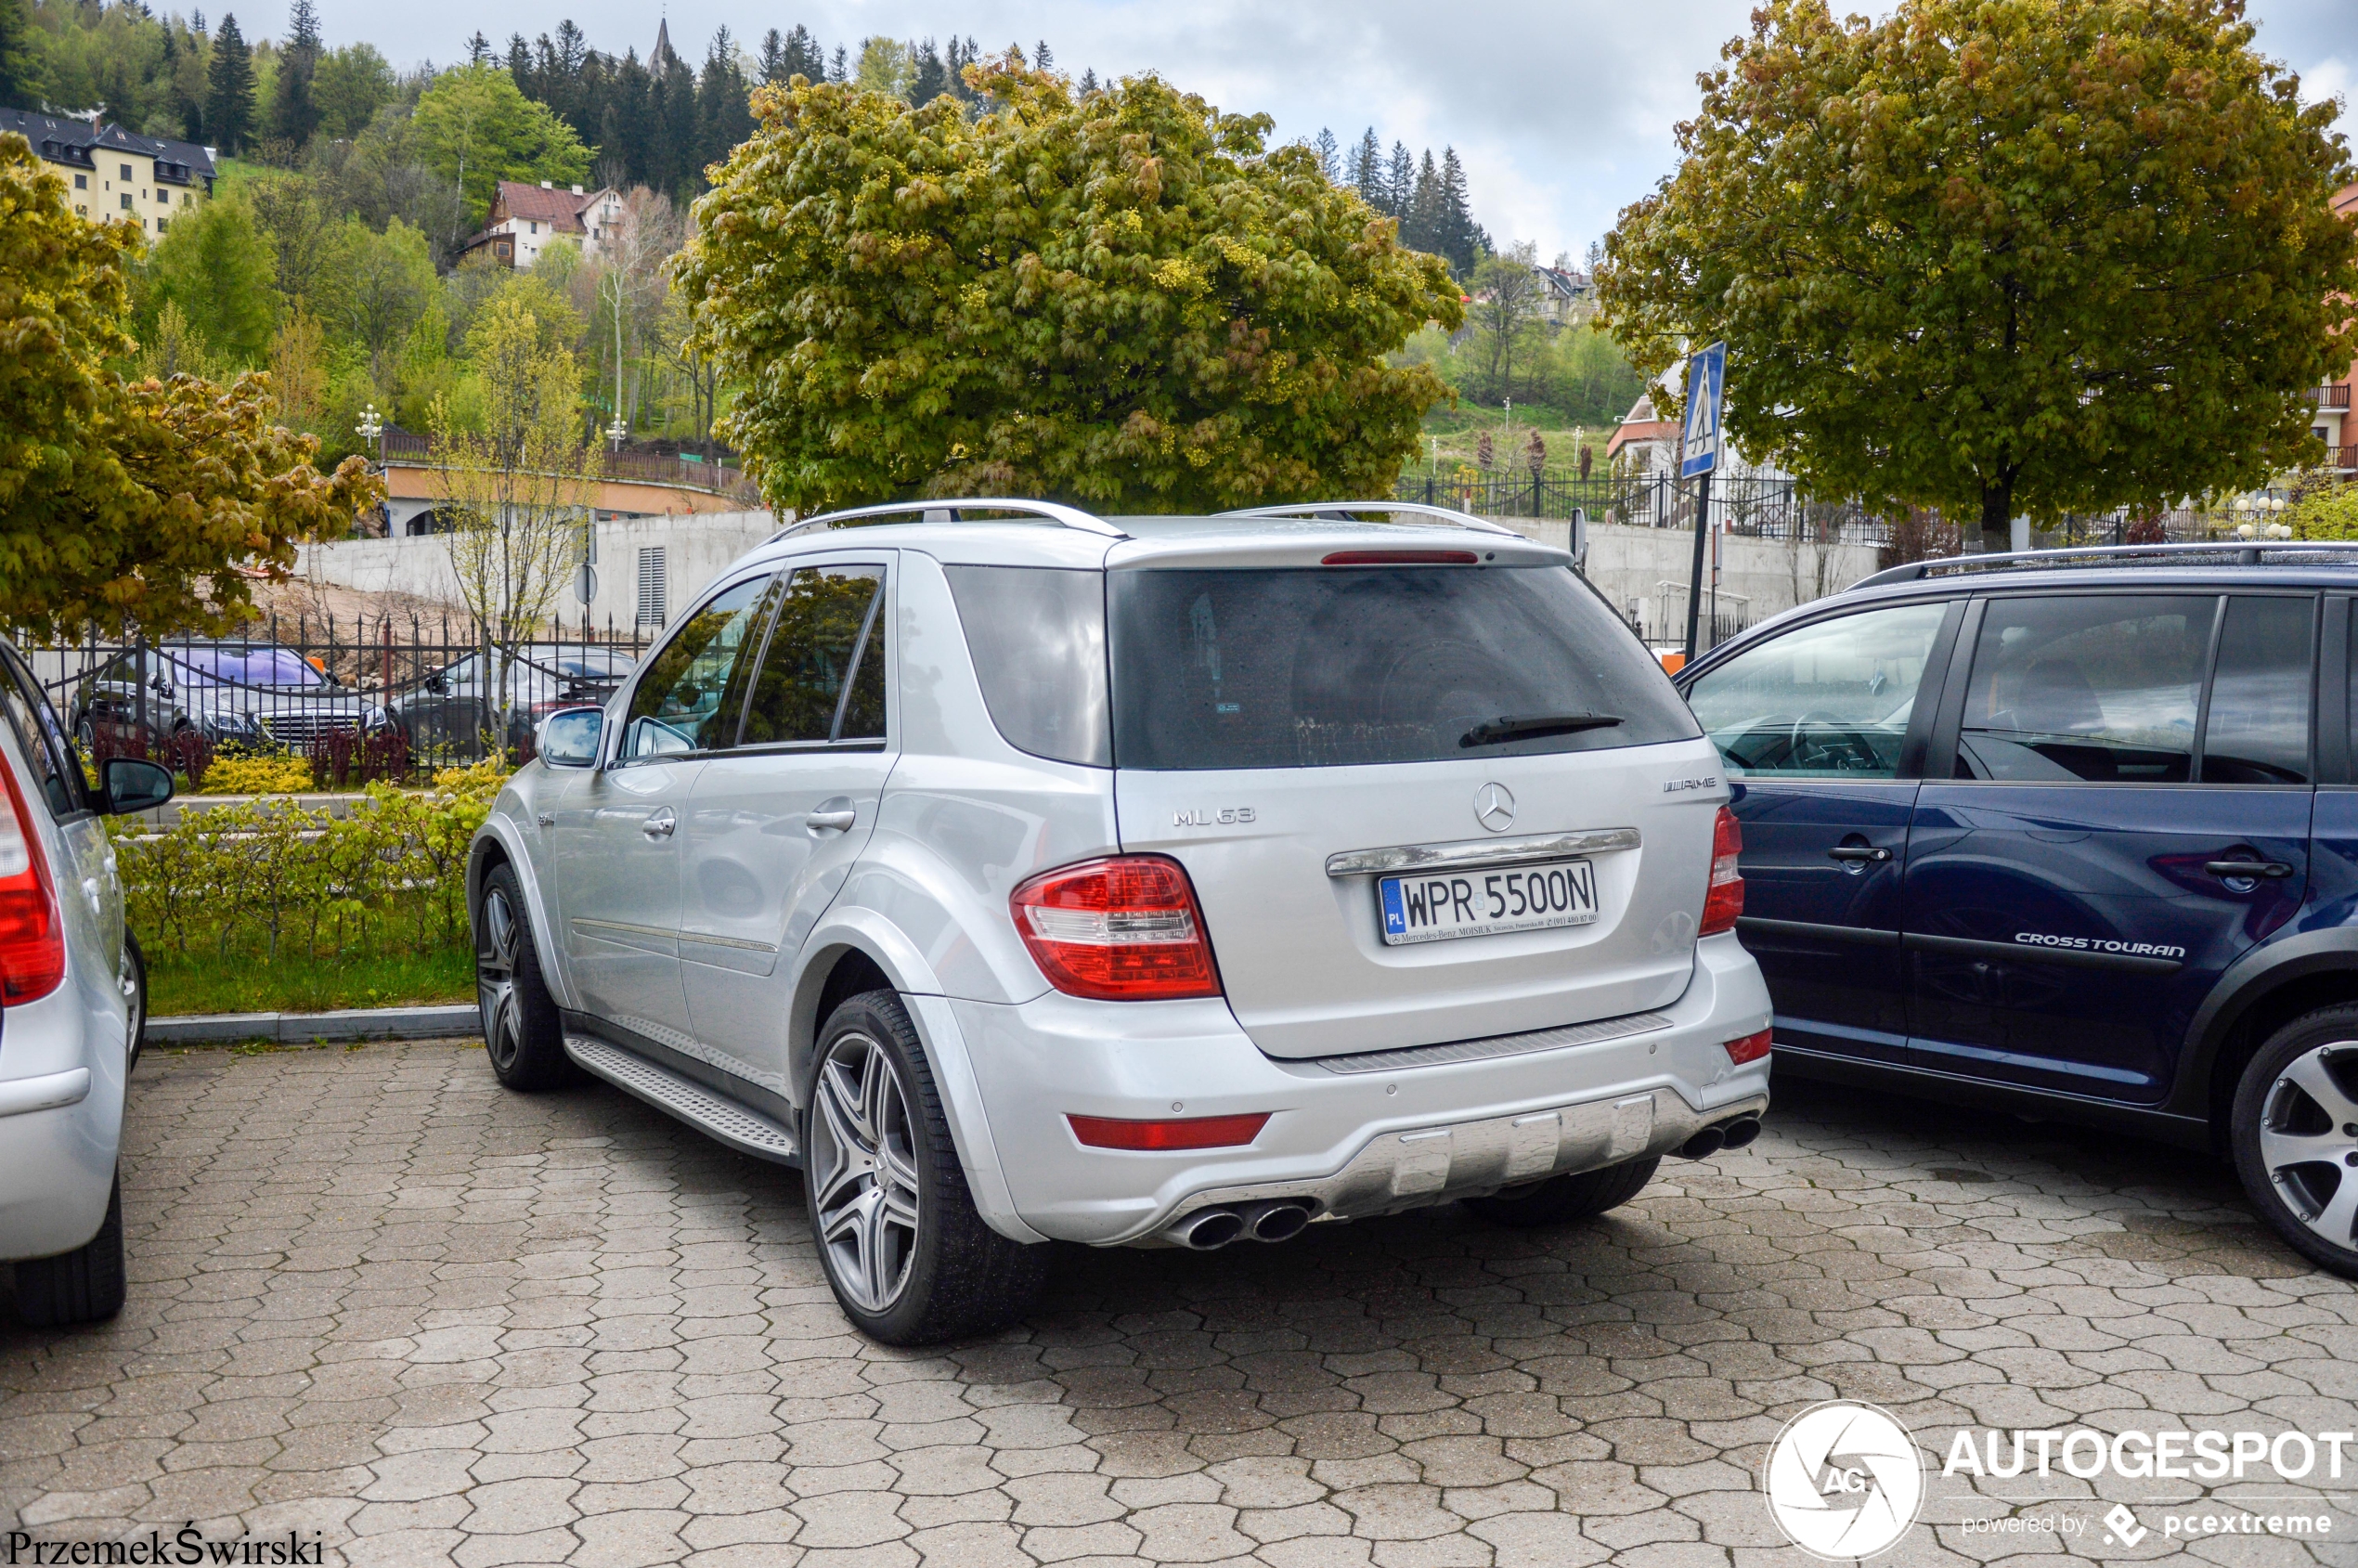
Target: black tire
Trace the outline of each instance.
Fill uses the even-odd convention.
[[[537,1093],[577,1082],[580,1071],[564,1051],[560,1010],[547,987],[520,886],[512,867],[502,863],[487,874],[473,919],[478,981],[478,1000],[487,1055],[501,1085],[517,1092]]]
[[[135,935],[125,929],[118,978],[125,996],[127,1014],[125,1076],[135,1069],[143,1051],[149,1014],[147,974],[143,952]]]
[[[2313,1262],[2344,1277],[2358,1278],[2358,1005],[2342,1005],[2313,1011],[2280,1029],[2262,1044],[2242,1072],[2230,1112],[2229,1141],[2238,1175],[2254,1208],[2289,1244]]]
[[[1017,1318],[1034,1302],[1044,1281],[1050,1248],[1016,1243],[990,1229],[976,1211],[931,1072],[913,1025],[895,992],[878,990],[849,998],[831,1014],[821,1032],[804,1131],[806,1200],[823,1268],[844,1313],[862,1332],[885,1344],[913,1347],[988,1332]],[[913,1213],[913,1243],[877,1226],[863,1241],[863,1216],[897,1202]],[[867,1074],[888,1073],[897,1108]],[[873,1158],[845,1158],[846,1146],[860,1138]],[[830,1215],[843,1221],[834,1240],[828,1235]],[[859,1103],[847,1114],[847,1084]]]
[[[1490,1223],[1510,1228],[1531,1228],[1563,1224],[1601,1214],[1633,1199],[1653,1176],[1661,1161],[1656,1156],[1581,1173],[1560,1175],[1486,1197],[1465,1199],[1468,1209]]]
[[[127,1293],[119,1175],[112,1188],[103,1222],[91,1240],[74,1251],[48,1258],[18,1262],[14,1266],[16,1301],[19,1316],[30,1325],[45,1328],[112,1319],[122,1309]]]

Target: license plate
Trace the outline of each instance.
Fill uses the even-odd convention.
[[[1379,884],[1382,938],[1387,946],[1581,925],[1594,921],[1598,914],[1593,866],[1587,860],[1566,860],[1495,870],[1453,872],[1383,877]]]

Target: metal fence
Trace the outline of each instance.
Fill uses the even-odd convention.
[[[1470,480],[1404,474],[1398,483],[1394,499],[1445,506],[1483,516],[1568,519],[1577,511],[1593,522],[1663,528],[1692,529],[1696,486],[1666,473],[1573,477],[1508,473]],[[1806,496],[1792,478],[1746,475],[1717,478],[1712,489],[1712,512],[1728,533],[1743,537],[1884,548],[1890,540],[1890,523],[1868,514],[1858,501],[1825,502]]]
[[[577,623],[527,641],[499,643],[464,620],[366,616],[265,622],[238,636],[149,641],[139,638],[23,648],[88,761],[130,755],[166,762],[199,790],[220,759],[270,758],[308,771],[314,788],[346,788],[374,781],[420,783],[440,769],[468,765],[499,751],[519,761],[529,757],[538,719],[559,707],[605,701],[632,667],[650,641],[641,628]]]
[[[716,460],[707,460],[694,454],[621,452],[600,448],[589,454],[588,471],[591,477],[618,482],[637,482],[705,490],[757,506],[762,503],[758,486],[739,467]],[[433,444],[429,437],[413,432],[386,429],[381,436],[382,460],[405,466],[432,466]]]

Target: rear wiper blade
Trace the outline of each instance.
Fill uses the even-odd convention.
[[[1621,716],[1595,713],[1517,717],[1508,716],[1478,725],[1462,735],[1458,745],[1468,748],[1617,726],[1623,722]]]

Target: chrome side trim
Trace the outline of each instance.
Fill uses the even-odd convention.
[[[1420,870],[1445,870],[1515,864],[1563,856],[1635,849],[1641,846],[1639,830],[1626,827],[1487,840],[1376,849],[1337,853],[1327,858],[1326,872],[1330,877]]]
[[[684,933],[628,923],[583,917],[577,917],[571,922],[575,928],[595,931],[606,931],[668,940]]]
[[[63,1108],[82,1102],[88,1095],[92,1082],[91,1069],[79,1067],[60,1072],[15,1080],[0,1081],[0,1117]]]
[[[756,941],[683,928],[678,933],[682,941],[722,947],[772,955],[780,951],[776,944]]]
[[[1659,1013],[1647,1012],[1582,1024],[1420,1046],[1307,1059],[1311,1064],[1336,1074],[1352,1075],[1444,1065],[1535,1053],[1629,1037],[1672,1027],[1673,1019]]]
[[[565,1053],[584,1069],[730,1147],[770,1161],[791,1164],[799,1161],[799,1150],[793,1132],[784,1124],[635,1054],[603,1041],[570,1034],[564,1037]]]

